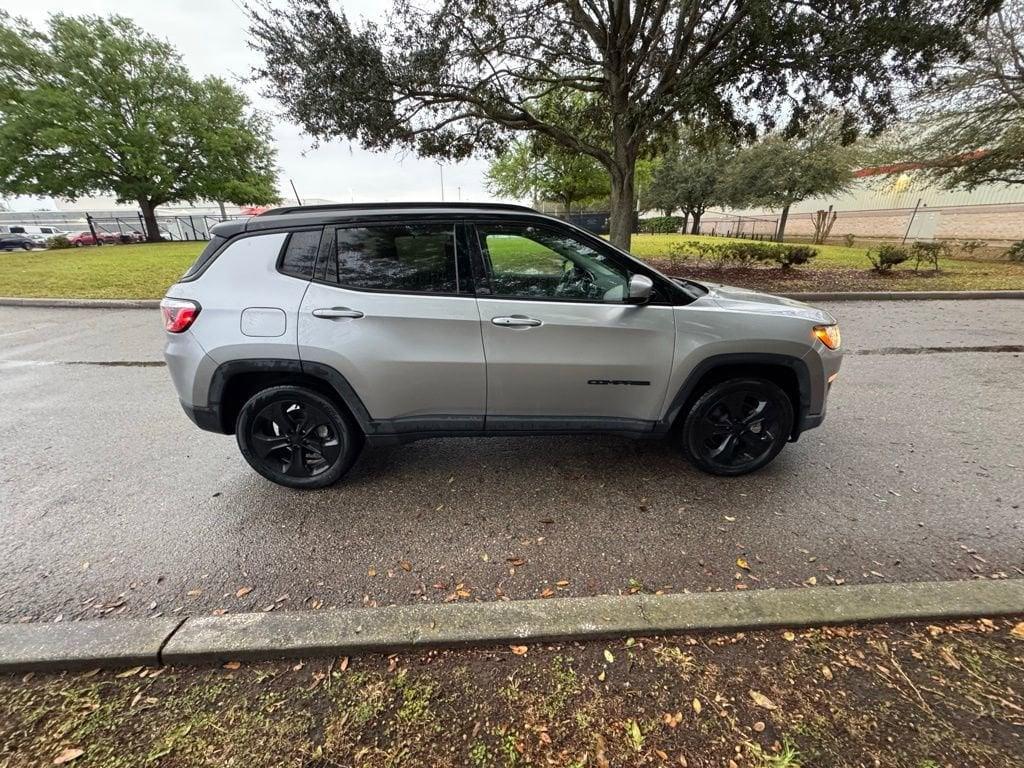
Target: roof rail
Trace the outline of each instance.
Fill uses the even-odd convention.
[[[505,210],[516,210],[537,213],[532,207],[513,204],[493,203],[452,202],[377,202],[373,203],[326,204],[305,206],[287,206],[266,210],[258,215],[264,216],[333,211],[377,209],[440,208],[492,209]]]

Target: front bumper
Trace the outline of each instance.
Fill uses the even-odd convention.
[[[824,422],[827,410],[827,401],[830,390],[840,369],[843,355],[842,350],[831,350],[818,341],[804,358],[811,380],[811,388],[809,402],[803,404],[797,417],[796,424],[791,440],[795,441],[802,432],[818,427]]]

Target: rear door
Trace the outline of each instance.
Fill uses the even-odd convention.
[[[487,426],[488,430],[600,429],[649,430],[661,414],[672,362],[676,330],[672,306],[655,294],[651,303],[641,306],[624,303],[631,272],[629,262],[611,250],[586,241],[568,227],[534,223],[477,222],[478,267],[484,274],[477,288],[487,366]]]
[[[304,363],[319,363],[336,369],[353,388],[381,432],[482,429],[485,411],[485,368],[479,316],[472,286],[464,226],[452,219],[417,219],[401,221],[381,221],[326,228],[316,275],[305,294],[299,313],[299,354]]]

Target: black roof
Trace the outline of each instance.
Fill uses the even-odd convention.
[[[272,209],[253,217],[220,223],[211,228],[212,233],[226,238],[243,232],[347,222],[366,217],[401,216],[405,214],[456,214],[461,216],[488,215],[503,213],[519,216],[528,215],[539,218],[548,218],[543,214],[527,206],[493,203],[450,202],[397,202],[393,203],[362,203],[283,207]]]

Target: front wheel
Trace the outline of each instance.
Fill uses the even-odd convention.
[[[259,473],[271,481],[288,487],[308,489],[325,487],[334,483],[349,469],[357,456],[362,443],[360,433],[334,403],[314,391],[300,387],[278,386],[260,391],[246,402],[240,412],[236,425],[236,439],[246,461]]]
[[[738,476],[758,470],[774,459],[784,446],[792,432],[794,416],[792,403],[786,393],[774,383],[762,379],[744,378],[724,381],[709,387],[693,404],[685,419],[682,432],[683,446],[688,459],[697,467],[708,473],[724,476]]]

